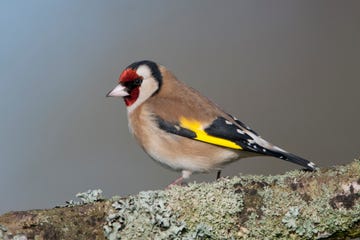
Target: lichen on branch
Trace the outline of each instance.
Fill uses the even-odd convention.
[[[91,192],[79,195],[82,199],[82,204],[68,204],[62,207],[48,210],[34,210],[22,212],[13,212],[0,216],[0,239],[12,239],[16,236],[20,236],[24,239],[208,239],[341,239],[348,237],[354,238],[360,236],[360,161],[356,160],[345,166],[339,166],[328,169],[321,169],[316,172],[307,172],[298,170],[275,176],[243,175],[237,177],[221,179],[212,183],[193,183],[186,187],[174,187],[168,190],[160,191],[145,191],[133,196],[123,197],[114,197],[108,200],[98,198]]]

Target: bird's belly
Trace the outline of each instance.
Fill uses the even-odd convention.
[[[152,137],[152,140],[143,145],[146,152],[154,159],[176,170],[189,170],[195,172],[202,172],[217,169],[226,163],[234,160],[239,157],[239,151],[225,148],[187,138],[171,134],[167,134],[165,133],[159,133]]]

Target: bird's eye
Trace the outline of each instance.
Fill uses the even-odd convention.
[[[142,82],[142,79],[140,78],[138,78],[134,80],[133,84],[136,86],[140,86]]]

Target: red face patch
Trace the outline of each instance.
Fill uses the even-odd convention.
[[[131,91],[129,96],[126,96],[123,98],[125,102],[126,106],[130,106],[136,101],[138,97],[140,92],[139,89],[140,88],[136,88]]]
[[[132,81],[136,79],[140,78],[140,77],[136,72],[135,70],[128,68],[129,69],[125,69],[121,74],[119,78],[119,83],[124,83],[130,81]]]
[[[138,86],[132,87],[130,87],[132,83],[131,82],[137,79],[141,78],[136,72],[136,71],[130,68],[126,68],[121,74],[119,78],[119,83],[127,87],[129,92],[129,95],[124,97],[123,99],[124,99],[126,106],[131,106],[137,99],[139,95],[140,91],[139,87]]]

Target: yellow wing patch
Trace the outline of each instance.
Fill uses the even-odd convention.
[[[194,139],[208,143],[210,143],[216,145],[222,146],[234,149],[242,149],[242,147],[231,141],[221,138],[212,136],[206,133],[203,128],[200,122],[195,120],[191,120],[184,117],[180,117],[180,123],[181,127],[188,129],[194,132],[195,132],[196,136]]]

